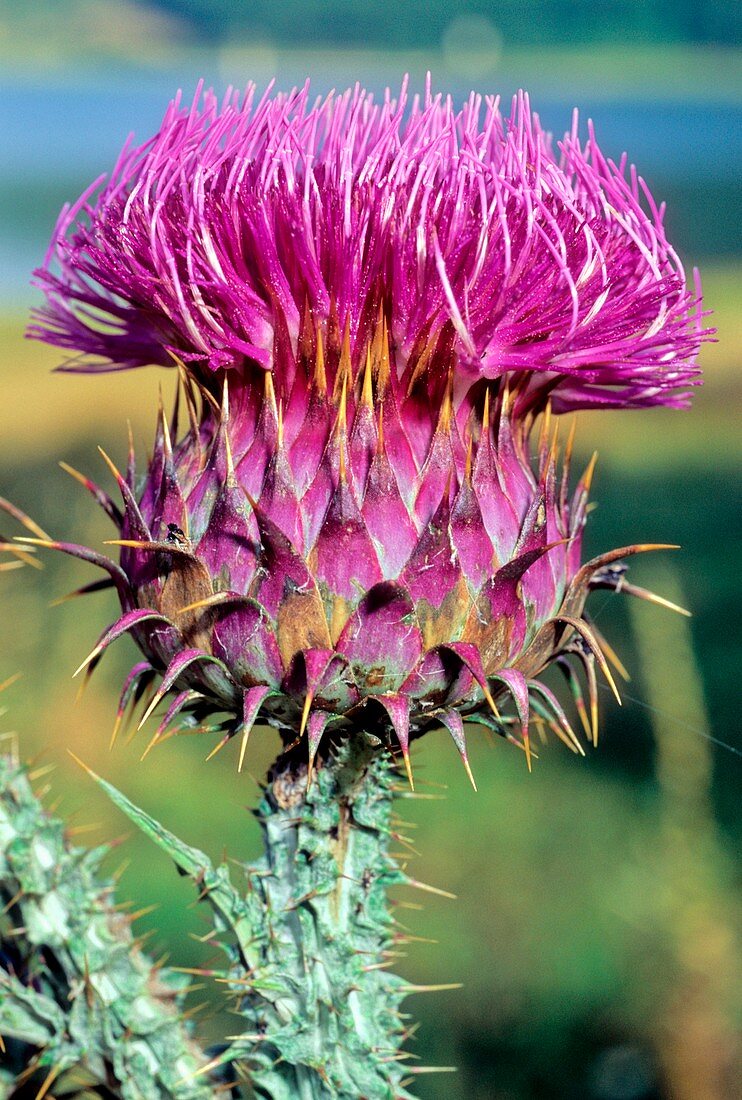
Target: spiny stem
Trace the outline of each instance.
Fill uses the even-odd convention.
[[[316,772],[311,786],[307,788],[307,767],[292,756],[281,758],[273,768],[258,813],[264,836],[265,854],[258,864],[244,868],[258,936],[253,986],[247,990],[238,966],[234,988],[247,1034],[244,1049],[239,1039],[230,1048],[236,1062],[250,1065],[251,1084],[257,1096],[279,1100],[361,1096],[382,1099],[408,1096],[401,1083],[406,1072],[398,1057],[406,1029],[398,1009],[408,987],[386,969],[395,934],[387,900],[387,887],[406,880],[390,855],[392,787],[396,775],[389,758],[361,736],[339,745]],[[266,999],[266,985],[278,995]]]
[[[307,763],[292,750],[285,752],[271,770],[257,814],[264,834],[264,855],[256,863],[242,866],[242,883],[233,882],[227,862],[215,866],[204,852],[185,844],[99,776],[86,769],[121,810],[175,861],[177,868],[195,883],[199,899],[211,908],[215,936],[229,958],[224,970],[203,971],[231,992],[240,1026],[214,1051],[212,1061],[183,1079],[183,1086],[196,1084],[206,1073],[218,1087],[239,1089],[239,1081],[247,1081],[251,1094],[266,1100],[337,1100],[358,1096],[370,1100],[407,1099],[404,1043],[412,1030],[400,1014],[401,1001],[409,994],[436,988],[411,985],[387,970],[400,937],[386,897],[389,886],[399,883],[430,890],[405,874],[389,851],[395,837],[391,806],[399,775],[376,735],[355,730],[354,735],[330,746],[308,785]]]

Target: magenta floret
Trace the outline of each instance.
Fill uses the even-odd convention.
[[[30,333],[89,358],[66,369],[113,369],[182,360],[211,371],[242,369],[247,361],[281,372],[289,348],[295,357],[306,305],[317,322],[335,314],[349,325],[352,354],[360,355],[381,308],[386,313],[402,372],[419,345],[449,323],[459,370],[470,379],[528,375],[529,402],[538,409],[550,397],[555,412],[590,406],[682,405],[699,376],[694,360],[705,335],[697,290],[687,288],[682,265],[664,235],[662,211],[633,167],[604,158],[589,125],[587,142],[580,144],[576,113],[572,128],[555,149],[522,92],[514,99],[509,117],[501,115],[497,100],[472,94],[460,112],[440,95],[409,98],[404,83],[399,98],[376,103],[362,88],[312,101],[308,85],[283,96],[228,93],[220,104],[212,92],[198,92],[190,108],[173,101],[155,138],[122,154],[108,182],[62,213],[47,264],[36,277],[47,298]]]

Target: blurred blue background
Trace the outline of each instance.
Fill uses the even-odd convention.
[[[698,264],[720,341],[704,350],[706,382],[689,414],[666,411],[579,417],[580,454],[600,451],[587,552],[638,541],[682,543],[682,552],[631,566],[638,580],[693,609],[690,623],[655,607],[628,608],[620,597],[594,596],[593,612],[632,674],[621,712],[606,696],[601,746],[583,762],[550,743],[529,777],[518,752],[482,738],[472,748],[480,794],[472,794],[443,735],[431,735],[415,748],[415,770],[439,798],[405,802],[400,811],[416,828],[416,875],[456,892],[459,899],[400,914],[411,930],[440,944],[413,949],[399,968],[415,982],[464,981],[464,990],[422,997],[411,1009],[423,1021],[413,1048],[424,1062],[459,1066],[458,1073],[418,1078],[419,1096],[503,1100],[582,1098],[605,1100],[730,1100],[738,1095],[739,971],[736,900],[742,743],[739,737],[740,383],[742,259],[742,9],[739,4],[684,0],[505,0],[501,2],[349,0],[252,0],[0,0],[0,493],[20,503],[56,536],[98,545],[109,533],[85,497],[55,466],[61,458],[104,479],[95,444],[120,458],[129,417],[143,454],[150,443],[159,375],[154,370],[114,379],[55,377],[56,352],[23,341],[31,269],[41,261],[59,208],[111,165],[127,134],[149,137],[178,87],[189,98],[201,76],[217,89],[273,79],[284,89],[310,78],[317,93],[359,82],[379,93],[408,73],[416,90],[431,69],[435,87],[461,101],[471,88],[508,97],[524,86],[543,121],[557,136],[569,126],[572,107],[594,120],[603,151],[616,158],[625,150],[667,208],[668,234],[689,267]],[[120,832],[121,823],[67,759],[68,746],[192,844],[246,858],[256,851],[258,831],[243,807],[255,802],[257,787],[223,753],[205,768],[205,745],[172,741],[139,766],[144,740],[107,749],[118,686],[134,650],[111,653],[79,703],[69,676],[114,613],[108,596],[50,609],[53,598],[91,578],[71,561],[50,561],[44,571],[0,573],[0,682],[18,670],[24,677],[4,694],[10,711],[0,723],[18,731],[22,752],[57,764],[53,789],[95,842]],[[132,836],[122,888],[139,906],[158,901],[160,910],[140,922],[179,965],[202,965],[210,953],[191,936],[204,930],[186,888],[158,854]],[[229,1025],[217,989],[206,989],[205,1027],[213,1037]],[[277,747],[268,731],[254,743],[251,773],[259,780]]]

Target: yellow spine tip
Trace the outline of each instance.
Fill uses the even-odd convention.
[[[241,742],[238,765],[238,774],[242,772],[250,733],[252,728],[247,725],[244,729]]]
[[[313,696],[311,691],[308,691],[304,702],[300,726],[299,735],[300,739],[304,735],[306,728],[311,708],[312,700]]]
[[[465,461],[465,475],[467,482],[471,482],[473,463],[472,457],[473,455],[473,439],[470,433],[468,437],[466,460]]]
[[[463,757],[463,762],[466,773],[469,780],[475,792],[479,791],[478,790],[468,758]]]
[[[153,698],[143,714],[137,727],[137,733],[141,730],[163,697],[162,693],[158,691],[155,694]]]
[[[590,489],[598,457],[597,449],[593,454],[581,479],[584,492],[588,492]]]
[[[102,647],[96,646],[80,665],[78,667],[73,674],[72,679],[76,678],[86,667],[102,653]]]
[[[169,425],[167,419],[164,409],[162,407],[161,412],[163,440],[166,455],[170,456],[172,453],[172,444]]]
[[[403,749],[403,757],[405,769],[411,790],[414,792],[414,782],[410,757],[409,750]]]
[[[321,397],[325,397],[327,392],[327,381],[326,376],[324,348],[322,330],[318,325],[316,334],[317,336],[317,345],[314,369],[314,383],[318,393]]]
[[[274,417],[278,420],[278,410],[272,373],[269,369],[265,371],[264,394],[264,400],[270,404]]]
[[[344,434],[347,429],[347,388],[348,376],[345,372],[342,377],[338,403],[337,429],[339,434]]]
[[[371,348],[368,344],[366,354],[365,367],[363,380],[362,399],[362,403],[368,408],[373,408],[372,369]]]
[[[493,713],[498,720],[502,719],[489,688],[485,688],[487,689],[483,689],[485,698]]]
[[[209,762],[228,742],[231,738],[232,734],[228,732],[222,739],[208,754],[205,759],[205,762]]]

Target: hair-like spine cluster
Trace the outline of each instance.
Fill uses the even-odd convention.
[[[382,305],[402,369],[414,350],[449,323],[459,372],[469,380],[527,375],[533,404],[541,406],[551,393],[555,412],[582,407],[682,404],[698,374],[694,360],[703,334],[696,292],[687,291],[682,265],[664,235],[662,210],[634,169],[603,156],[591,127],[584,147],[579,140],[577,115],[556,151],[522,93],[515,99],[509,117],[500,114],[499,100],[472,95],[459,112],[438,94],[408,100],[406,89],[378,104],[362,88],[311,102],[308,85],[287,95],[227,94],[220,105],[213,93],[198,94],[189,108],[174,100],[157,135],[138,149],[125,148],[108,181],[96,195],[95,186],[61,216],[45,267],[36,276],[48,302],[39,312],[31,334],[92,358],[67,369],[108,369],[171,362],[173,353],[199,372],[240,368],[246,360],[281,374],[299,338],[305,301],[317,318],[336,314],[349,328],[351,349],[360,352]]]

